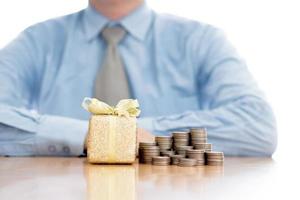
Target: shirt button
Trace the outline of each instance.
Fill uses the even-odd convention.
[[[50,145],[49,147],[48,145],[48,151],[52,153],[54,153],[56,151],[56,147],[54,145]]]
[[[63,152],[66,153],[70,153],[70,148],[68,146],[64,146],[63,148]]]

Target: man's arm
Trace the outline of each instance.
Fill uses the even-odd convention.
[[[213,149],[223,151],[228,155],[261,156],[270,156],[275,151],[277,140],[276,123],[271,109],[262,96],[246,67],[245,63],[237,54],[235,50],[227,41],[223,34],[219,31],[213,28],[209,27],[202,38],[206,45],[199,45],[198,50],[202,52],[205,48],[205,57],[199,64],[196,69],[198,82],[199,94],[199,103],[202,110],[192,111],[188,111],[176,115],[145,118],[139,119],[139,125],[147,130],[157,134],[168,134],[173,130],[194,127],[207,127],[208,131],[209,142],[213,143]]]
[[[45,115],[41,115],[33,110],[35,109],[35,99],[38,95],[37,86],[40,85],[37,67],[43,67],[43,57],[45,57],[45,48],[37,38],[42,34],[35,28],[30,28],[23,32],[20,36],[0,51],[0,155],[24,156],[35,155],[53,155],[76,156],[81,155],[83,151],[84,141],[87,132],[88,122],[80,120],[57,116]]]

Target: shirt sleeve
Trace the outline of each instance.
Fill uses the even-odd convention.
[[[38,93],[36,86],[39,85],[36,66],[42,66],[42,60],[45,55],[44,49],[34,35],[38,33],[32,27],[23,32],[13,41],[0,51],[0,155],[18,156],[41,155],[50,155],[77,156],[83,154],[84,141],[88,128],[88,122],[81,120],[58,116],[46,115],[39,114],[36,110],[34,104],[34,98],[36,98]]]
[[[195,50],[195,59],[198,63],[197,68],[197,72],[199,103],[201,109],[168,116],[152,117],[140,118],[138,122],[140,127],[147,129],[157,135],[166,134],[170,134],[172,130],[183,129],[193,127],[206,127],[208,130],[208,138],[210,143],[213,143],[213,149],[217,151],[224,151],[224,154],[238,156],[270,156],[275,151],[277,143],[277,135],[276,124],[272,110],[264,98],[250,74],[244,61],[238,55],[235,50],[227,40],[223,32],[210,26],[202,38],[202,45],[197,46],[199,51],[205,50],[205,57],[200,60]]]

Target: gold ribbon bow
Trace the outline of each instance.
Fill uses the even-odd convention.
[[[82,103],[82,107],[93,114],[98,115],[113,115],[129,117],[138,117],[141,111],[139,109],[139,104],[137,100],[138,99],[126,99],[120,100],[116,106],[114,107],[107,104],[95,98],[91,98],[85,97]]]

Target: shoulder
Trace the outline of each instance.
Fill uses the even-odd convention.
[[[223,34],[223,31],[219,28],[207,23],[182,17],[176,16],[169,14],[160,14],[156,13],[155,17],[154,28],[162,38],[166,38],[170,41],[182,42],[183,45],[193,45],[191,46],[198,45],[206,45],[214,40],[218,36]]]
[[[78,12],[67,15],[54,18],[34,24],[24,30],[24,33],[30,36],[32,39],[37,40],[40,42],[44,41],[59,40],[64,38],[65,37],[76,28],[77,28],[77,23],[79,23],[82,17],[83,10]]]
[[[200,54],[205,54],[205,53],[213,43],[218,42],[224,39],[224,35],[223,31],[219,28],[207,23],[200,21],[189,19],[182,17],[176,16],[169,14],[161,14],[155,13],[154,29],[156,33],[161,38],[161,43],[163,43],[166,48],[169,47],[175,48],[181,51],[191,52],[191,56],[192,55],[197,53],[196,57]]]
[[[208,24],[203,22],[190,19],[173,15],[169,14],[160,14],[156,13],[155,22],[156,29],[157,27],[161,33],[173,33],[173,35],[177,35],[178,37],[191,36],[192,34],[196,34],[200,36],[204,34],[214,28],[214,27]]]

